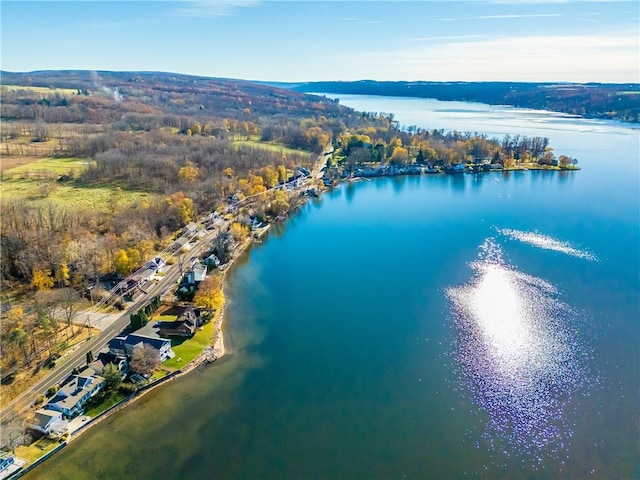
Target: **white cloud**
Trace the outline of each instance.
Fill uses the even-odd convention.
[[[477,81],[508,80],[516,81],[635,82],[640,81],[640,63],[637,32],[612,36],[527,36],[508,38],[496,38],[471,41],[436,43],[390,51],[372,52],[361,55],[363,71],[374,58],[377,72],[390,72],[387,79],[450,81],[459,80]],[[351,66],[354,72],[359,65],[354,65],[351,56]],[[370,78],[373,72],[367,71],[365,75]]]
[[[205,18],[212,18],[234,14],[239,8],[246,7],[252,7],[261,3],[260,0],[200,0],[196,1],[183,2],[186,6],[175,9],[173,12],[178,15],[183,16]]]
[[[558,17],[562,16],[561,14],[553,13],[547,14],[514,14],[492,15],[488,15],[473,17],[467,17],[465,18],[486,19],[510,19],[533,18]]]

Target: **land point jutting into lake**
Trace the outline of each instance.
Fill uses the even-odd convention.
[[[27,469],[45,455],[79,438],[79,434],[152,389],[225,354],[222,329],[225,273],[246,247],[294,209],[327,190],[362,178],[423,176],[441,177],[471,174],[475,177],[502,178],[498,172],[549,170],[549,175],[579,169],[575,158],[555,154],[547,137],[516,134],[496,138],[485,135],[401,127],[391,114],[359,113],[318,96],[317,113],[335,107],[333,120],[323,115],[302,118],[292,131],[276,131],[276,125],[230,119],[199,118],[135,118],[135,114],[93,130],[87,138],[71,127],[14,122],[6,143],[13,153],[24,152],[18,166],[3,170],[3,230],[9,239],[3,250],[6,280],[13,289],[7,296],[3,333],[9,348],[3,350],[3,420],[14,458],[25,458]],[[93,115],[92,107],[126,111],[126,89],[119,88],[122,98],[110,99],[79,88],[67,97],[56,92],[45,98],[63,111],[78,102],[88,104],[84,114]],[[105,189],[105,201],[88,213],[81,195]],[[36,133],[50,157],[41,160],[25,141]],[[16,104],[43,92],[14,88]],[[64,205],[62,193],[81,199],[78,205]],[[141,121],[164,125],[155,130],[137,129]],[[190,154],[181,161],[170,160],[178,152]],[[52,114],[46,101],[42,106],[43,115]],[[37,438],[25,442],[24,431]],[[164,169],[154,167],[159,155]],[[162,150],[157,147],[158,138],[165,142]]]

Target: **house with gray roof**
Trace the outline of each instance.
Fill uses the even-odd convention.
[[[158,331],[158,326],[153,323],[149,323],[140,329],[134,332],[124,336],[120,336],[116,337],[109,342],[108,346],[111,353],[129,358],[133,355],[135,348],[144,346],[145,344],[151,346],[159,351],[160,361],[175,357],[175,354],[171,348],[171,340],[166,338],[161,338]]]
[[[92,369],[86,369],[80,374],[72,376],[70,381],[65,384],[57,391],[55,396],[46,403],[45,409],[62,412],[66,417],[72,417],[82,413],[84,405],[93,397],[104,388],[105,384],[103,377],[96,375]]]
[[[62,434],[66,432],[69,423],[63,419],[63,413],[59,411],[47,409],[39,409],[35,411],[35,422],[29,426],[31,429],[39,431],[45,434]]]
[[[125,378],[129,370],[129,365],[126,357],[122,354],[118,355],[108,351],[100,351],[96,360],[89,364],[89,366],[97,375],[103,375],[105,367],[111,362],[120,372],[123,379]]]

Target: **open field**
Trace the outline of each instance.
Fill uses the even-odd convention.
[[[26,91],[35,93],[40,94],[44,96],[51,96],[56,94],[64,96],[70,96],[78,93],[76,89],[56,88],[33,86],[9,85],[2,85],[1,89],[4,91],[5,89],[9,91]]]
[[[82,171],[94,161],[88,159],[80,158],[31,158],[29,162],[20,164],[19,160],[22,160],[26,157],[8,157],[12,161],[6,166],[4,157],[2,161],[2,167],[3,173],[8,172],[9,178],[18,176],[29,177],[31,172],[50,172],[53,174],[63,175],[67,174],[71,171],[75,173]]]
[[[13,168],[20,166],[25,165],[36,162],[41,159],[36,157],[32,157],[22,156],[17,155],[15,156],[3,156],[0,160],[0,172],[4,172]]]
[[[100,186],[86,186],[73,181],[60,182],[56,180],[62,175],[74,175],[85,169],[93,161],[82,158],[44,158],[22,165],[17,165],[3,172],[2,188],[0,192],[0,201],[21,200],[35,205],[44,202],[53,202],[70,209],[81,209],[104,210],[112,207],[115,201],[120,206],[128,205],[144,198],[151,199],[155,195],[145,192],[119,190],[116,185]],[[14,164],[19,162],[14,160]]]
[[[302,150],[293,149],[282,145],[263,142],[250,140],[241,140],[237,141],[233,141],[233,145],[240,146],[246,146],[254,148],[263,149],[268,151],[277,152],[281,152],[285,154],[294,154],[311,157],[312,154],[306,151]]]
[[[89,187],[80,185],[73,182],[61,183],[51,180],[3,180],[0,195],[0,202],[4,203],[9,200],[14,199],[28,202],[35,205],[39,203],[52,202],[71,210],[78,209],[99,211],[108,210],[115,200],[121,206],[128,205],[142,199],[152,199],[155,195],[151,193],[119,190],[114,186]]]

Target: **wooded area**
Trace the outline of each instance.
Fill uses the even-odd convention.
[[[1,271],[4,295],[14,295],[20,305],[8,313],[10,321],[2,321],[3,369],[38,360],[59,341],[61,332],[72,335],[70,312],[65,314],[69,330],[59,328],[60,313],[51,311],[63,309],[64,295],[99,300],[104,279],[117,280],[131,273],[173,242],[177,232],[185,225],[213,211],[234,216],[230,230],[219,237],[213,250],[223,263],[227,261],[233,246],[246,236],[253,221],[280,217],[303,200],[299,192],[272,188],[290,180],[302,169],[311,169],[323,149],[333,143],[333,155],[327,157],[326,180],[346,176],[361,166],[450,165],[487,162],[507,167],[519,161],[571,163],[568,157],[555,158],[545,138],[516,136],[498,140],[465,133],[400,127],[392,114],[355,111],[326,98],[245,82],[170,74],[94,72],[43,72],[16,74],[4,72],[2,90],[2,152],[18,166],[3,168],[1,235]],[[248,196],[253,200],[238,206]]]
[[[628,122],[640,122],[640,84],[612,84],[592,83],[582,84],[560,83],[510,82],[408,82],[404,81],[386,82],[364,80],[351,82],[314,82],[292,85],[291,88],[297,91],[408,97],[431,98],[446,101],[462,101],[477,102],[495,105],[511,105],[517,107],[553,111],[593,118],[620,120]]]

